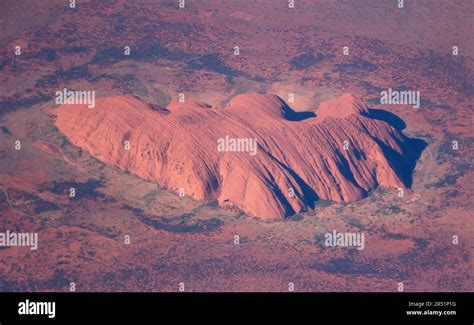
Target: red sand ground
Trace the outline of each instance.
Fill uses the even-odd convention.
[[[23,247],[0,248],[0,291],[67,291],[73,281],[78,291],[176,291],[183,281],[187,291],[287,291],[289,282],[294,282],[296,291],[395,291],[401,281],[406,291],[473,291],[472,160],[473,43],[470,1],[405,1],[406,9],[396,9],[396,2],[321,1],[316,8],[313,1],[298,1],[293,11],[274,1],[187,1],[187,8],[178,11],[176,1],[82,1],[74,11],[63,1],[4,1],[1,5],[0,56],[0,230],[39,232],[39,249],[35,252]],[[315,111],[319,104],[351,92],[369,106],[393,113],[398,132],[428,143],[417,162],[409,189],[399,198],[397,190],[378,187],[356,203],[317,202],[315,208],[284,221],[261,221],[235,209],[220,209],[215,201],[201,202],[166,191],[164,185],[133,176],[134,171],[111,167],[72,144],[56,127],[54,93],[64,88],[96,91],[97,98],[135,96],[156,108],[165,107],[182,92],[187,99],[210,103],[214,107],[224,107],[238,94],[253,92],[277,94],[296,111]],[[388,88],[419,90],[423,105],[419,110],[406,105],[379,105],[380,92]],[[365,249],[325,247],[324,234],[333,230],[365,233]],[[123,57],[123,46],[131,46],[131,56]],[[16,45],[22,47],[22,56],[12,55]],[[69,198],[69,187],[77,188],[76,198]],[[13,148],[17,139],[23,144],[19,152]],[[460,50],[458,57],[451,54],[455,44]],[[341,53],[344,46],[349,46],[349,56]],[[240,55],[234,56],[234,46],[240,46]],[[452,142],[458,140],[459,148],[453,151]],[[125,235],[130,235],[130,244],[124,244]],[[294,94],[295,102],[289,103],[289,94]],[[458,236],[459,244],[453,244],[453,236]],[[295,123],[308,124],[311,118]]]

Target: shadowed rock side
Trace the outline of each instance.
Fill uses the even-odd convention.
[[[83,105],[62,105],[57,110],[56,124],[72,143],[88,151],[99,160],[176,191],[182,187],[186,194],[198,200],[218,200],[220,204],[232,203],[251,215],[264,219],[278,219],[312,208],[318,199],[349,202],[359,200],[378,185],[395,188],[404,188],[411,183],[411,174],[406,178],[406,168],[414,167],[411,141],[397,129],[381,119],[371,117],[371,112],[365,104],[351,94],[346,94],[335,100],[322,103],[316,113],[298,113],[293,111],[276,95],[244,94],[233,98],[225,108],[213,108],[206,104],[188,100],[184,103],[173,102],[164,110],[154,110],[140,99],[132,97],[101,98],[93,109]],[[252,155],[248,152],[219,152],[217,148],[218,138],[256,138],[258,144],[257,155]],[[124,150],[124,143],[130,140],[130,150]],[[289,195],[289,188],[294,189],[294,198]],[[348,141],[349,147],[344,151],[344,141]]]

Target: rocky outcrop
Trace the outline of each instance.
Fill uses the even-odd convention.
[[[225,108],[213,108],[209,105],[195,101],[173,102],[165,109],[157,109],[135,97],[113,97],[98,99],[95,108],[89,108],[85,105],[63,105],[58,107],[56,125],[71,142],[105,163],[130,172],[142,178],[158,182],[163,187],[176,191],[183,189],[185,194],[199,200],[218,200],[221,205],[233,204],[249,214],[265,219],[278,219],[312,208],[318,199],[346,202],[357,201],[378,186],[404,189],[409,182],[404,177],[403,169],[411,163],[409,139],[388,123],[372,116],[367,106],[352,94],[346,94],[335,100],[322,103],[316,112],[295,112],[281,99],[275,95],[244,94],[233,98]]]

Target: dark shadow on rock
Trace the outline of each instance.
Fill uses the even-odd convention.
[[[402,133],[403,142],[399,144],[402,148],[404,155],[399,154],[399,153],[379,140],[375,138],[374,139],[379,145],[383,151],[385,156],[390,164],[407,188],[411,188],[413,180],[413,174],[416,164],[424,149],[426,148],[427,144],[424,140],[412,138],[409,138]]]
[[[368,116],[374,119],[384,121],[396,129],[400,131],[406,128],[406,123],[400,118],[394,114],[388,111],[380,109],[369,109],[369,111]]]
[[[301,189],[302,193],[300,193],[302,199],[305,203],[310,209],[314,209],[316,202],[320,199],[316,192],[293,170],[285,164],[279,160],[269,152],[266,151],[266,154],[270,157],[289,173],[291,177],[295,180],[300,189]],[[283,195],[280,199],[285,206],[287,211],[286,211],[285,215],[288,216],[294,215],[296,213],[288,202],[287,198]],[[277,192],[281,193],[280,191]]]
[[[285,117],[287,120],[294,121],[301,121],[309,118],[316,117],[316,115],[314,112],[308,111],[302,112],[298,112],[290,110],[291,111],[286,112]]]
[[[413,174],[416,164],[427,144],[423,139],[410,138],[403,134],[402,132],[407,126],[405,122],[399,117],[388,111],[380,109],[369,109],[369,112],[364,115],[370,118],[383,121],[399,131],[402,137],[402,141],[398,143],[402,149],[403,155],[402,155],[381,141],[375,138],[374,139],[383,151],[385,156],[390,164],[407,188],[411,188],[413,180]]]
[[[279,97],[278,97],[281,102],[284,112],[284,118],[290,121],[300,121],[311,118],[316,117],[315,113],[311,111],[307,111],[299,112],[295,111],[290,107],[286,103],[284,100]]]

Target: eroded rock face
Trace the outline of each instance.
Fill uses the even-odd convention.
[[[151,109],[149,105],[134,97],[112,97],[97,100],[95,109],[83,105],[62,105],[57,110],[57,126],[71,142],[105,163],[130,172],[142,178],[158,182],[162,186],[175,191],[183,188],[186,194],[198,200],[218,200],[221,205],[234,204],[249,214],[264,219],[280,219],[311,208],[318,199],[350,202],[358,200],[378,186],[405,188],[410,183],[407,171],[413,165],[410,140],[385,121],[374,117],[366,105],[351,94],[346,94],[335,100],[323,103],[316,112],[294,112],[276,95],[244,94],[233,98],[225,108],[213,108],[206,104],[188,100],[184,103],[173,102],[164,110]],[[124,141],[130,141],[130,150],[125,150]],[[252,152],[251,143],[256,140],[256,151]],[[232,146],[233,141],[239,141],[236,146]]]

